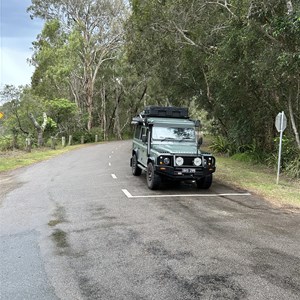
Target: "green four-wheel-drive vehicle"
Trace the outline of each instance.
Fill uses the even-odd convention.
[[[135,126],[135,130],[132,148],[132,156],[130,162],[133,175],[137,176],[141,175],[142,170],[146,171],[147,181],[148,188],[153,190],[159,188],[161,181],[165,179],[175,181],[195,181],[198,188],[208,189],[211,186],[213,177],[212,175],[215,171],[215,158],[209,153],[202,152],[199,148],[202,143],[202,138],[196,139],[196,128],[200,126],[200,122],[189,119],[187,108],[149,106],[138,116],[133,118],[132,122]]]

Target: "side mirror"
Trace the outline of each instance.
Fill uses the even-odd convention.
[[[196,120],[195,123],[195,127],[200,128],[201,126],[201,121],[200,120]]]
[[[203,139],[201,136],[198,140],[197,144],[199,148],[203,143]]]
[[[145,143],[147,142],[147,135],[142,135],[142,142]]]

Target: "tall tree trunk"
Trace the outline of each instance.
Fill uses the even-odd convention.
[[[13,150],[17,149],[18,147],[17,143],[17,139],[18,133],[16,128],[13,128],[12,131],[12,138],[13,136],[12,142],[12,146]]]
[[[141,95],[138,102],[136,104],[134,111],[134,117],[138,112],[138,111],[140,104],[143,100],[146,94],[148,86],[146,81],[146,83],[145,86]]]
[[[104,84],[103,85],[101,93],[101,97],[102,101],[101,108],[102,115],[101,122],[101,127],[103,131],[103,139],[106,140],[107,138],[107,128],[106,111],[106,90]]]
[[[294,115],[292,104],[292,92],[290,91],[288,98],[288,103],[289,113],[291,121],[292,128],[294,133],[296,142],[298,147],[299,152],[300,150],[300,141],[299,134],[295,120]]]
[[[121,92],[116,94],[116,100],[115,115],[114,130],[118,139],[120,140],[122,139],[121,134],[120,124],[119,113],[119,105],[121,98],[122,90]]]
[[[88,131],[90,131],[92,127],[93,123],[93,104],[91,95],[90,94],[88,101],[87,100],[88,104],[87,106],[88,116],[88,120],[87,127]]]
[[[30,113],[29,116],[34,126],[37,131],[38,143],[37,141],[38,147],[39,147],[43,146],[43,135],[45,128],[47,124],[47,117],[46,113],[43,113],[43,122],[40,126],[34,117],[32,113]]]
[[[85,77],[84,84],[85,98],[88,115],[87,129],[90,131],[92,127],[93,123],[93,96],[94,83],[92,77],[91,63],[89,59],[87,58],[84,62],[85,67],[84,70],[84,79]]]

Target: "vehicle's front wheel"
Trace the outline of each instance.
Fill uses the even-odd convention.
[[[141,175],[142,170],[138,167],[137,157],[135,153],[132,158],[132,173],[134,176],[138,176]]]
[[[161,177],[157,174],[155,174],[154,167],[152,163],[148,163],[147,168],[147,184],[149,189],[154,190],[158,189],[160,185],[161,181]]]
[[[212,183],[213,177],[211,173],[210,175],[208,175],[197,180],[196,183],[198,188],[203,189],[209,189]]]

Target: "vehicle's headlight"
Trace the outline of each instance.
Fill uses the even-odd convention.
[[[201,158],[197,157],[196,157],[193,162],[195,166],[200,166],[202,161]]]
[[[169,165],[170,163],[170,158],[166,157],[163,159],[163,162],[165,165]]]
[[[177,163],[175,164],[179,166],[183,165],[184,161],[182,157],[177,157],[175,161]]]

